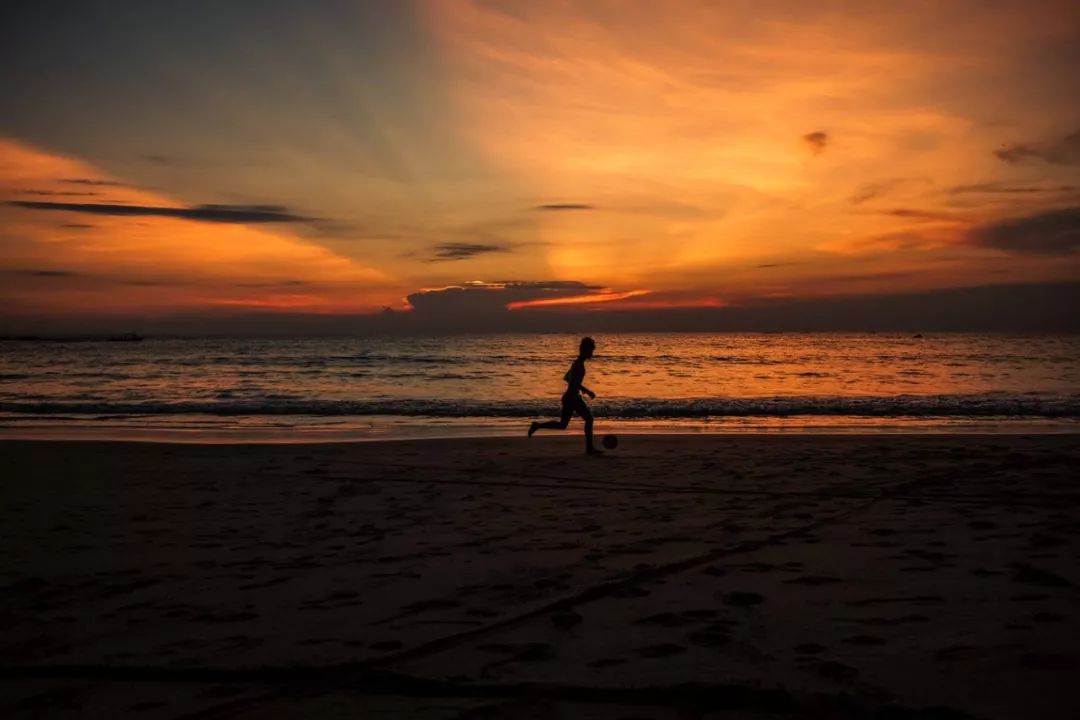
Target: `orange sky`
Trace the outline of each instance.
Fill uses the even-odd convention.
[[[1074,214],[1080,206],[1080,31],[1074,6],[1067,2],[852,3],[667,2],[505,3],[435,0],[381,20],[402,45],[364,32],[360,17],[338,17],[316,2],[301,19],[268,14],[265,27],[286,34],[276,43],[251,30],[207,21],[208,30],[163,18],[160,42],[135,44],[142,65],[132,71],[153,97],[111,81],[108,57],[64,85],[4,78],[26,108],[0,124],[0,298],[7,313],[57,315],[253,311],[351,313],[408,307],[403,298],[423,288],[466,287],[465,282],[580,283],[535,291],[517,285],[506,306],[529,312],[594,304],[605,309],[735,305],[767,299],[886,293],[988,284],[1080,280]],[[118,50],[74,47],[27,24],[19,54],[54,41],[63,53]],[[67,103],[92,101],[102,115],[73,115]],[[187,33],[218,33],[195,43]]]

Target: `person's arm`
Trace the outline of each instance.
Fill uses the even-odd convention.
[[[588,388],[582,384],[580,387],[581,392],[583,392],[588,395],[591,399],[595,399],[596,394]]]

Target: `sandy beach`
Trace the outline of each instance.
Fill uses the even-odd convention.
[[[583,457],[576,436],[300,445],[2,442],[0,457],[0,715],[9,718],[70,717],[224,718],[333,717],[511,718],[516,717],[903,717],[1068,718],[1080,716],[1074,681],[1080,666],[1080,493],[1071,472],[1080,464],[1080,438],[1074,435],[998,436],[632,436],[602,458]]]

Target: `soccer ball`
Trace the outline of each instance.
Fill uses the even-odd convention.
[[[602,440],[603,447],[610,450],[615,449],[618,445],[618,437],[614,435],[605,435]]]

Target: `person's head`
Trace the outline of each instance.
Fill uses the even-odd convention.
[[[581,341],[579,349],[579,356],[583,358],[588,359],[592,357],[596,346],[595,341],[590,337],[584,337]]]

